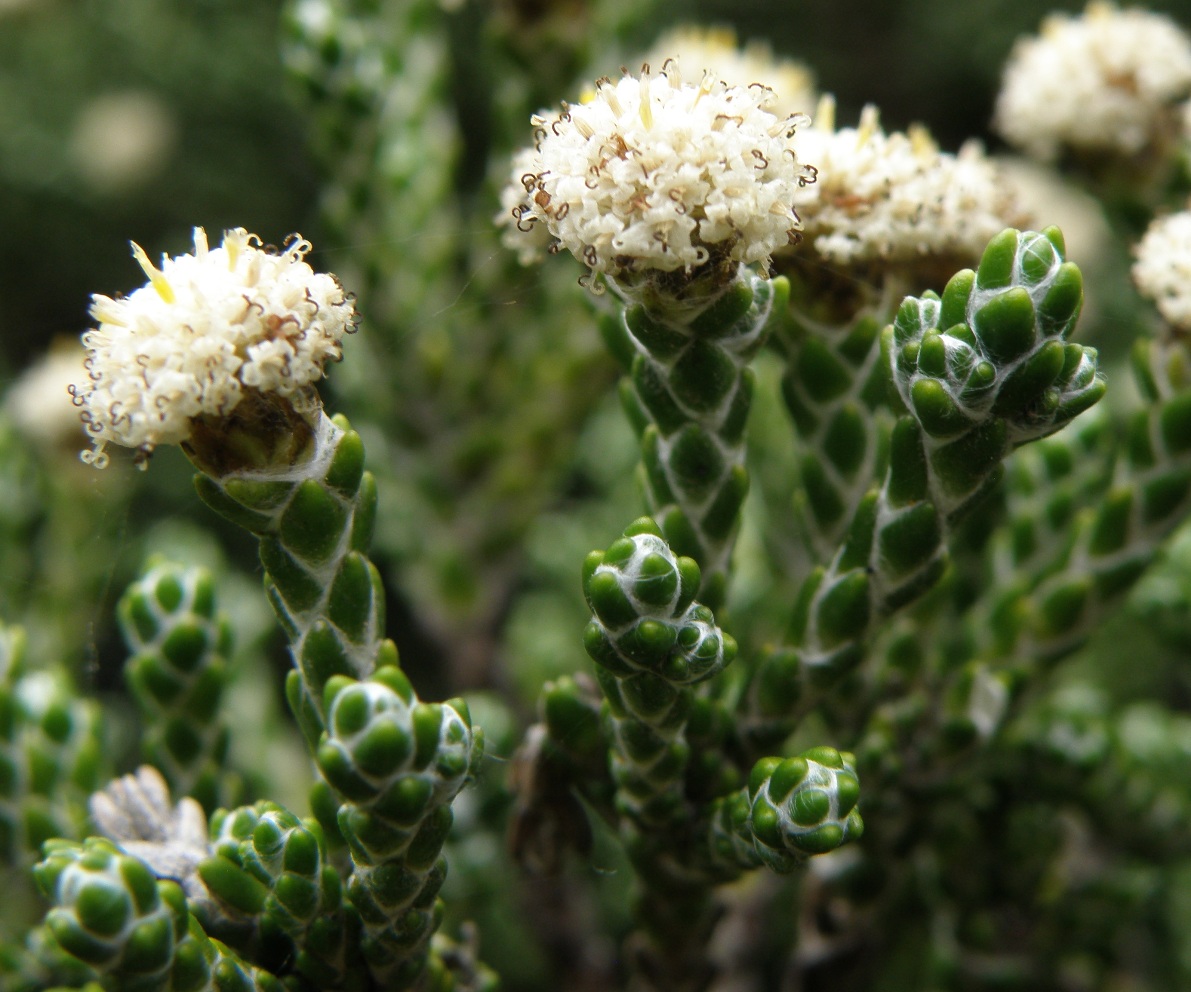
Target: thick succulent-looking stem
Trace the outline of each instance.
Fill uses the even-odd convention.
[[[710,839],[713,856],[740,870],[762,864],[779,873],[791,872],[813,855],[831,851],[863,834],[863,822],[857,807],[860,791],[853,754],[819,746],[790,758],[765,757],[753,767],[747,787],[716,802],[711,814]]]
[[[263,800],[251,806],[217,811],[211,819],[212,856],[197,867],[200,878],[219,906],[220,913],[202,921],[208,930],[221,934],[221,927],[229,930],[226,940],[274,971],[291,969],[317,987],[340,988],[362,980],[357,943],[360,920],[342,903],[342,882],[327,861],[318,825],[303,821],[278,804]]]
[[[324,728],[323,688],[330,677],[337,674],[365,677],[375,668],[384,630],[384,598],[380,577],[367,555],[375,513],[377,493],[373,476],[364,470],[363,443],[344,418],[331,419],[320,413],[306,455],[295,462],[215,476],[203,474],[195,477],[199,494],[215,511],[259,536],[267,595],[288,635],[295,668],[287,678],[287,697],[309,742],[313,745]]]
[[[921,427],[930,497],[946,521],[954,520],[999,477],[1001,460],[1013,448],[1059,430],[1102,397],[1105,387],[1096,367],[1096,350],[1068,342],[1082,305],[1082,277],[1076,265],[1065,260],[1062,236],[1055,227],[1041,233],[1007,230],[989,242],[977,271],[963,270],[950,280],[941,299],[928,294],[920,300],[909,298],[902,304],[891,331],[890,352],[894,384],[903,403]]]
[[[339,797],[338,826],[351,852],[354,869],[348,881],[348,894],[364,925],[363,951],[377,980],[403,990],[416,982],[426,965],[430,938],[441,920],[442,909],[436,898],[447,871],[441,850],[452,822],[451,802],[478,765],[482,751],[481,737],[472,730],[467,706],[461,699],[439,704],[420,703],[403,673],[394,665],[384,665],[365,681],[337,675],[326,684],[327,728],[316,751],[319,768]]]
[[[1128,591],[1153,559],[1162,543],[1184,519],[1191,505],[1191,349],[1183,337],[1139,340],[1132,355],[1135,374],[1144,404],[1130,414],[1116,469],[1086,506],[1081,506],[1070,521],[1073,535],[1056,547],[1043,569],[1020,571],[1017,582],[1002,588],[993,607],[993,649],[999,657],[1057,659],[1080,647],[1096,622]]]
[[[720,700],[705,687],[736,655],[735,641],[716,626],[712,611],[694,600],[701,581],[697,563],[674,554],[653,519],[641,518],[605,551],[590,554],[584,565],[584,590],[594,615],[584,638],[605,697],[606,739],[620,829],[643,889],[637,905],[638,930],[628,947],[640,987],[669,991],[706,989],[713,973],[705,951],[717,918],[716,886],[764,864],[784,872],[859,835],[863,825],[855,808],[859,790],[850,759],[829,748],[816,749],[797,759],[769,758],[758,764],[746,789],[738,789],[741,774],[723,752],[731,721]],[[584,717],[583,703],[561,687],[546,698],[547,725],[556,742],[564,742],[571,723]],[[566,749],[580,762],[593,742],[589,733]],[[704,747],[721,755],[719,761],[707,761],[699,751]]]
[[[227,677],[225,660],[230,650],[231,628],[217,609],[213,578],[207,571],[159,561],[127,589],[117,606],[120,626],[131,655],[125,666],[125,676],[146,721],[141,735],[143,758],[161,771],[174,794],[193,796],[210,812],[229,800],[235,781],[225,768],[229,735],[219,709]]]
[[[695,559],[704,573],[699,599],[714,610],[722,605],[740,510],[748,489],[744,437],[755,378],[747,365],[765,340],[771,313],[783,309],[789,285],[782,279],[770,281],[741,266],[734,280],[705,306],[688,309],[667,300],[628,304],[608,331],[609,342],[629,371],[621,394],[642,445],[642,474],[648,509],[677,553]]]
[[[1077,266],[1064,260],[1062,235],[1053,227],[1042,233],[1007,230],[989,243],[977,271],[963,270],[950,280],[943,296],[907,297],[884,336],[893,382],[906,413],[894,424],[884,484],[861,501],[845,542],[829,565],[812,573],[802,588],[791,628],[790,647],[763,658],[749,696],[755,728],[788,726],[792,711],[811,702],[806,687],[824,688],[860,662],[873,623],[919,597],[938,580],[946,565],[948,529],[1000,478],[1002,462],[1015,447],[1057,431],[1097,401],[1104,392],[1094,350],[1068,342],[1082,303],[1082,279]]]
[[[701,573],[693,559],[676,557],[651,519],[642,517],[605,551],[590,554],[584,566],[584,591],[594,615],[585,635],[585,646],[598,665],[597,676],[607,699],[612,774],[618,788],[616,803],[619,811],[644,828],[661,826],[689,817],[684,801],[685,771],[690,752],[685,731],[693,700],[693,686],[718,674],[736,655],[736,643],[716,626],[711,610],[695,601]]]
[[[585,646],[597,665],[597,677],[606,698],[604,713],[609,764],[615,786],[615,805],[626,846],[643,888],[635,905],[638,928],[627,949],[638,986],[665,992],[691,992],[705,988],[713,973],[705,951],[717,916],[708,858],[699,842],[698,811],[687,798],[687,774],[691,751],[687,733],[698,684],[720,672],[736,654],[736,643],[716,626],[711,611],[694,600],[700,584],[700,569],[693,559],[675,556],[652,518],[641,518],[604,552],[591,552],[584,564],[584,591],[594,616],[585,634]]]
[[[59,840],[47,843],[44,860],[35,867],[37,885],[52,904],[44,927],[64,952],[91,968],[106,988],[117,988],[131,992],[167,992],[174,989],[208,989],[223,992],[282,992],[283,986],[274,976],[249,964],[224,945],[209,938],[191,911],[182,888],[174,881],[157,879],[146,863],[126,854],[108,840],[93,837],[81,844]]]
[[[1013,691],[1036,683],[1038,673],[1080,647],[1096,623],[1125,596],[1191,505],[1191,357],[1181,337],[1140,340],[1133,357],[1143,403],[1129,414],[1119,437],[1109,416],[1091,416],[1014,454],[1007,482],[1006,518],[985,547],[986,586],[963,618],[964,628],[958,642],[931,649],[929,663],[940,677],[907,698],[883,701],[870,721],[866,740],[858,748],[868,781],[903,781],[915,775],[939,774],[939,764],[954,763],[975,740],[987,740],[1036,699],[1035,693]],[[1060,713],[1058,708],[1046,711],[1055,724],[1054,741],[1075,740],[1074,712]],[[1107,763],[1095,778],[1110,781]],[[900,756],[915,755],[916,771]]]
[[[198,492],[214,509],[258,535],[267,593],[289,637],[295,666],[286,680],[287,696],[333,794],[324,798],[354,861],[346,892],[364,925],[363,951],[376,980],[396,988],[409,988],[426,969],[432,935],[442,916],[436,897],[446,871],[440,852],[452,819],[450,804],[478,762],[482,749],[463,702],[421,703],[398,666],[396,647],[383,636],[383,591],[378,572],[367,556],[376,502],[376,485],[364,469],[363,443],[342,417],[332,421],[320,412],[304,448],[259,468],[197,477]]]
[[[858,506],[880,476],[884,463],[892,417],[888,409],[888,367],[881,348],[881,327],[888,314],[883,310],[863,313],[843,327],[826,327],[799,313],[794,316],[799,328],[794,341],[783,342],[788,364],[782,380],[782,394],[799,435],[798,482],[794,500],[801,533],[817,564],[829,561],[844,539]]]
[[[0,625],[0,857],[13,864],[32,861],[44,841],[56,837],[79,837],[85,830],[88,797],[101,783],[105,768],[101,713],[95,701],[81,698],[64,670],[33,669],[25,664],[25,633],[19,628]]]

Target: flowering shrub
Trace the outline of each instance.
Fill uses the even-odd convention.
[[[1010,144],[1045,162],[1056,195],[1026,189],[1027,170],[971,140],[954,151],[923,124],[882,126],[881,91],[837,101],[808,68],[722,28],[660,26],[665,4],[291,0],[279,41],[319,180],[317,247],[293,234],[274,247],[240,227],[156,262],[134,242],[142,286],[92,298],[93,327],[12,386],[1,416],[0,839],[13,895],[0,910],[0,986],[13,992],[230,989],[298,992],[809,989],[1100,990],[1188,985],[1191,730],[1185,661],[1191,612],[1191,373],[1187,286],[1191,40],[1169,17],[1096,3],[1010,46],[994,123]],[[109,196],[142,183],[168,141],[102,183]],[[161,140],[182,140],[166,106]],[[1096,220],[1058,216],[1072,201]]]

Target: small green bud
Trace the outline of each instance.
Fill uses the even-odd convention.
[[[1009,286],[1013,277],[1016,263],[1019,232],[1013,229],[1006,229],[992,239],[986,247],[977,270],[977,281],[981,289],[991,289]]]
[[[757,854],[775,871],[790,871],[808,856],[829,851],[860,835],[863,825],[856,807],[859,791],[853,756],[825,747],[812,749],[793,759],[766,758],[755,765],[749,780],[750,822]]]
[[[968,304],[976,281],[976,273],[970,269],[964,269],[954,275],[948,282],[942,296],[938,321],[939,327],[948,328],[967,323],[968,318]]]
[[[999,363],[1011,362],[1022,356],[1035,344],[1036,336],[1035,312],[1032,297],[1024,287],[1014,286],[993,297],[973,315],[973,328],[990,358]]]

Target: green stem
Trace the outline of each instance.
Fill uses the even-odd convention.
[[[781,736],[830,687],[860,662],[876,622],[915,600],[938,581],[946,566],[948,530],[999,480],[1002,462],[1014,448],[1058,430],[1099,399],[1104,390],[1093,349],[1067,342],[1082,303],[1082,279],[1077,267],[1064,260],[1062,235],[1054,228],[1041,233],[1007,230],[990,242],[977,271],[963,270],[951,279],[941,299],[933,293],[905,299],[884,338],[894,384],[906,412],[893,427],[884,484],[859,504],[844,544],[827,567],[815,571],[804,584],[792,620],[789,650],[775,651],[763,659],[744,699],[743,733],[758,742]]]
[[[384,629],[384,596],[379,575],[366,554],[375,515],[376,486],[371,474],[365,471],[363,444],[344,418],[329,419],[320,412],[306,456],[292,464],[195,478],[199,494],[215,511],[258,535],[268,597],[290,640],[290,650],[296,666],[286,681],[287,697],[307,740],[314,746],[325,724],[323,689],[333,675],[367,676],[376,666]]]
[[[1128,420],[1115,472],[1102,490],[1073,516],[1073,535],[1059,546],[1050,561],[997,602],[995,648],[1000,658],[1056,660],[1081,647],[1094,625],[1122,598],[1149,565],[1163,543],[1191,510],[1191,349],[1182,337],[1162,340],[1142,339],[1134,349],[1134,370],[1146,405],[1134,411]]]
[[[174,795],[195,797],[208,813],[234,799],[238,784],[236,776],[226,765],[229,734],[219,707],[228,678],[226,660],[230,650],[231,630],[224,615],[217,611],[213,579],[206,570],[159,562],[128,588],[117,606],[120,626],[131,655],[125,665],[125,677],[139,705],[145,722],[141,737],[143,758],[161,771]]]
[[[662,299],[627,305],[609,334],[610,344],[630,369],[621,391],[628,413],[641,438],[643,478],[647,507],[676,553],[696,560],[704,573],[699,598],[712,610],[722,606],[740,512],[749,485],[745,463],[745,433],[755,377],[747,365],[766,339],[771,313],[784,309],[789,285],[783,280],[769,281],[742,267],[732,282],[702,308],[687,309]]]
[[[364,924],[363,951],[376,982],[403,990],[419,982],[431,957],[429,941],[443,914],[437,895],[447,869],[440,853],[452,820],[451,803],[480,760],[482,743],[461,700],[436,705],[420,702],[399,666],[395,645],[383,637],[383,590],[378,572],[367,556],[376,504],[376,484],[364,467],[363,443],[343,418],[330,419],[320,412],[305,444],[298,449],[286,431],[255,445],[263,451],[281,450],[263,466],[196,478],[199,493],[213,509],[258,535],[268,597],[288,635],[295,666],[286,679],[287,696],[331,790],[338,828],[350,851],[353,867],[346,894]],[[217,425],[202,449],[219,455],[221,436]],[[218,457],[191,457],[199,465],[219,464]]]
[[[800,439],[795,509],[804,540],[817,563],[827,563],[842,543],[860,503],[883,475],[892,418],[888,407],[889,369],[881,345],[881,329],[887,321],[892,304],[858,315],[851,323],[838,327],[826,326],[798,313],[794,318],[799,333],[784,345],[787,367],[782,380],[782,393]]]
[[[0,625],[0,858],[11,865],[27,865],[51,837],[81,838],[86,828],[88,798],[104,779],[105,768],[102,714],[95,700],[82,698],[64,670],[26,668],[24,630]]]
[[[624,536],[605,551],[590,554],[584,566],[584,590],[594,615],[585,635],[585,647],[598,665],[597,676],[608,703],[606,720],[617,809],[643,829],[660,829],[689,820],[685,797],[686,766],[690,753],[685,731],[695,696],[692,687],[718,674],[735,657],[736,643],[716,626],[711,611],[693,600],[700,583],[700,569],[692,559],[675,557],[652,520],[643,517],[625,530]]]

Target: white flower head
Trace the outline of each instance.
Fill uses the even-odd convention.
[[[538,144],[526,157],[513,216],[521,232],[539,225],[594,272],[604,273],[616,283],[652,271],[688,273],[714,259],[740,263],[767,262],[772,252],[795,237],[800,222],[792,207],[795,190],[814,179],[814,170],[800,162],[793,145],[794,128],[810,121],[801,115],[781,118],[772,113],[773,91],[762,85],[728,86],[707,73],[698,85],[683,84],[676,64],[668,63],[661,73],[600,80],[591,99],[550,116],[534,115]]]
[[[150,282],[123,299],[94,295],[91,313],[99,325],[83,335],[90,381],[72,387],[76,405],[95,446],[82,459],[101,468],[108,460],[103,448],[110,442],[150,452],[156,445],[185,442],[197,417],[227,417],[248,393],[282,396],[298,412],[313,411],[319,403],[311,385],[323,376],[326,363],[340,359],[341,337],[354,329],[354,303],[333,275],[315,273],[303,259],[311,245],[295,234],[282,249],[264,248],[259,238],[240,229],[225,232],[221,246],[210,250],[203,229],[194,229],[194,253],[165,258],[158,269],[135,243],[132,251]]]
[[[805,133],[802,147],[818,168],[818,182],[798,192],[794,202],[802,218],[807,248],[822,258],[840,266],[911,265],[934,259],[976,261],[990,238],[1020,216],[1009,187],[977,143],[967,145],[956,155],[941,152],[924,127],[912,127],[907,133],[883,131],[876,107],[865,106],[857,128],[834,129],[834,100],[826,95],[820,102],[814,127]]]
[[[164,169],[177,143],[178,129],[175,115],[163,100],[148,91],[134,90],[104,94],[88,101],[75,124],[70,150],[74,167],[91,187],[102,193],[117,193],[129,190],[151,179]]]
[[[1134,281],[1141,293],[1154,302],[1163,318],[1173,326],[1185,332],[1191,332],[1191,211],[1184,211],[1166,216],[1153,222],[1134,250],[1135,262],[1132,271]]]
[[[645,60],[648,64],[663,65],[670,59],[676,60],[687,74],[710,72],[729,84],[743,86],[758,82],[774,91],[774,102],[770,112],[780,115],[811,112],[816,102],[814,76],[808,68],[796,61],[777,57],[766,42],[752,41],[740,48],[732,28],[684,25],[667,32],[658,38]]]
[[[1177,105],[1191,93],[1191,40],[1170,18],[1139,9],[1120,10],[1108,2],[1091,2],[1082,17],[1054,14],[1045,19],[1039,35],[1018,39],[1006,66],[995,114],[995,126],[1008,141],[1034,157],[1054,161],[1064,149],[1135,156],[1178,124]]]

